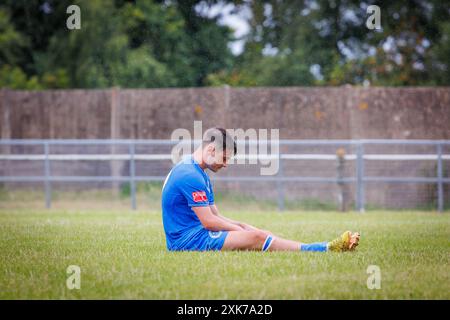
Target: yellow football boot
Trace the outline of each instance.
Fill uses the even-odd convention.
[[[359,244],[360,234],[357,232],[353,234],[352,233],[351,231],[346,231],[339,237],[331,241],[327,244],[328,251],[337,252],[353,251],[358,245]]]

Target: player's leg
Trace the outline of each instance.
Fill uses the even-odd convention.
[[[349,230],[338,238],[329,242],[321,242],[308,244],[281,238],[264,231],[258,230],[256,231],[229,231],[221,250],[251,250],[274,251],[340,251],[338,252],[353,250],[358,244],[360,238],[359,233],[352,234]]]
[[[222,250],[261,250],[263,244],[268,234],[262,231],[258,230],[259,231],[229,231],[223,245]]]
[[[227,236],[223,245],[222,250],[261,250],[268,251],[266,250],[275,251],[299,251],[300,243],[295,241],[288,240],[273,236],[268,232],[258,230],[256,231],[230,231]]]
[[[286,239],[273,235],[270,231],[259,229],[256,230],[264,232],[264,242],[266,242],[266,251],[296,251],[301,250],[302,245],[304,249],[306,248],[310,249],[313,248],[317,249],[319,247],[315,244],[307,244],[296,241]],[[320,243],[323,249],[323,244],[327,244],[326,243]],[[309,250],[312,251],[323,251],[321,250]],[[270,234],[271,238],[267,238]]]

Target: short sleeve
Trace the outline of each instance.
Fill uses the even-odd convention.
[[[212,183],[209,180],[209,186],[208,191],[209,191],[207,195],[208,195],[208,200],[210,205],[213,205],[214,203],[214,196]]]
[[[185,177],[180,185],[180,191],[187,201],[187,202],[190,207],[205,206],[209,206],[210,203],[208,195],[207,186],[202,176],[198,177],[194,175],[190,175]]]

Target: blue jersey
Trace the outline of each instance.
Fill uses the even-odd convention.
[[[208,232],[203,226],[195,213],[191,207],[209,206],[214,204],[214,196],[211,183],[209,177],[192,156],[187,156],[170,171],[164,183],[162,193],[162,215],[168,250],[199,250],[214,249],[215,246],[219,251],[223,242],[216,245],[210,246],[208,237],[205,236]],[[210,239],[219,239],[224,240],[225,234],[213,233],[209,232]]]

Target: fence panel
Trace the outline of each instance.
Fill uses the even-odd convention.
[[[257,200],[272,199],[280,211],[290,208],[302,208],[302,204],[308,203],[325,208],[331,203],[337,203],[337,209],[344,211],[353,205],[357,211],[363,212],[368,207],[404,208],[433,205],[436,210],[443,211],[449,201],[446,196],[450,182],[450,140],[280,140],[280,153],[249,153],[250,145],[256,145],[258,151],[260,141],[237,141],[247,146],[247,154],[239,154],[235,157],[244,161],[240,164],[231,163],[228,169],[212,176],[213,182],[220,191],[238,195],[246,195]],[[131,209],[137,209],[136,195],[138,183],[164,180],[166,175],[175,162],[172,158],[172,148],[179,142],[166,140],[0,140],[0,181],[4,186],[13,187],[23,183],[44,184],[46,208],[51,208],[53,183],[87,183],[94,188],[103,188],[105,183],[113,186],[125,183],[129,184]],[[278,170],[272,175],[261,175],[261,169],[278,161]],[[34,164],[40,161],[44,166]]]

